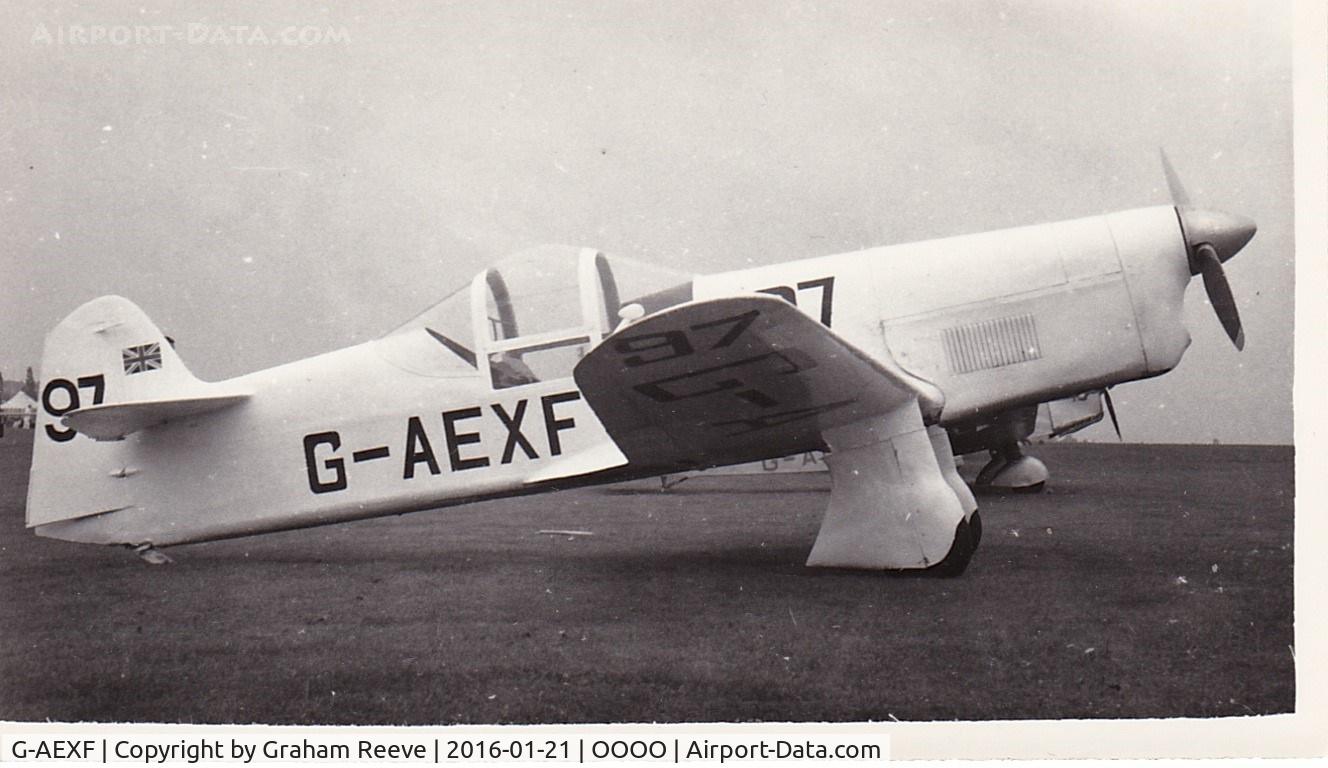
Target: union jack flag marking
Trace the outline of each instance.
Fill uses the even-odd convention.
[[[123,365],[125,374],[135,374],[162,368],[161,348],[159,343],[151,343],[132,347],[122,350]]]

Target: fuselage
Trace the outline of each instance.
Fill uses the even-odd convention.
[[[494,340],[517,332],[490,314],[495,281],[477,279],[473,293],[475,333],[486,338],[464,363],[431,364],[431,355],[451,354],[438,339],[418,329],[251,374],[226,382],[252,394],[241,406],[144,429],[116,442],[96,442],[82,435],[60,446],[69,467],[78,466],[79,488],[67,487],[63,466],[33,481],[45,505],[96,497],[98,508],[36,527],[38,534],[76,541],[163,546],[398,513],[573,485],[628,478],[634,469],[572,474],[531,483],[536,474],[612,442],[570,375],[571,356],[559,375],[499,380],[502,353],[516,343]],[[897,364],[939,388],[945,399],[939,423],[954,424],[1011,408],[1162,373],[1176,366],[1190,341],[1180,315],[1188,275],[1185,243],[1174,208],[1167,205],[1063,222],[860,251],[693,278],[672,300],[702,300],[755,290],[783,296],[861,351]],[[611,332],[616,319],[593,307],[611,291],[586,261],[580,271],[582,283],[562,300],[581,309],[588,325],[573,334],[583,350]],[[523,349],[543,354],[557,344],[541,334]],[[770,458],[818,447],[772,445]]]

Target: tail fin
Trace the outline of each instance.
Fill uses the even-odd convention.
[[[172,343],[135,304],[116,295],[89,301],[65,318],[47,337],[42,360],[42,388],[27,507],[27,525],[32,526],[125,508],[130,503],[115,480],[129,470],[131,449],[119,443],[103,443],[162,422],[233,405],[248,396],[228,385],[203,383],[190,373],[174,350]]]

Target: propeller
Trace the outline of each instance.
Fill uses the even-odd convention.
[[[1236,303],[1223,269],[1220,258],[1215,248],[1210,243],[1202,243],[1195,250],[1193,259],[1197,264],[1210,302],[1224,329],[1238,350],[1243,350],[1244,342],[1244,334]]]
[[[1190,208],[1191,204],[1188,195],[1164,150],[1159,149],[1161,159],[1172,202],[1177,207]]]
[[[1161,161],[1173,204],[1177,212],[1185,239],[1191,275],[1202,275],[1207,296],[1223,328],[1238,350],[1243,350],[1244,334],[1236,303],[1223,269],[1222,264],[1242,249],[1258,230],[1253,221],[1240,216],[1194,207],[1164,150],[1160,150]]]
[[[1119,441],[1123,442],[1122,434],[1119,425],[1115,408],[1108,388],[1103,388],[1102,393],[1111,422]]]

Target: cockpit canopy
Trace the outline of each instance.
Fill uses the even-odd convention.
[[[552,245],[533,248],[504,258],[476,276],[468,286],[454,292],[379,341],[380,352],[393,364],[417,374],[448,377],[482,375],[497,389],[570,376],[577,362],[627,317],[635,317],[692,299],[692,275],[582,248]]]

